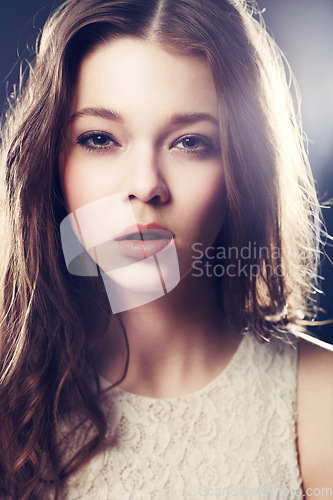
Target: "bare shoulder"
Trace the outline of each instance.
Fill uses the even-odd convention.
[[[302,340],[299,345],[298,380],[298,398],[297,402],[298,418],[298,446],[300,465],[303,482],[304,490],[318,488],[333,488],[333,365],[333,352]]]

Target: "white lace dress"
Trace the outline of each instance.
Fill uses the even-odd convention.
[[[203,497],[239,497],[271,499],[283,498],[287,499],[302,498],[301,480],[297,457],[296,428],[297,350],[278,341],[260,345],[253,336],[248,333],[243,339],[226,369],[204,388],[189,395],[174,398],[160,399],[136,395],[117,388],[103,394],[102,403],[108,423],[107,445],[105,451],[96,456],[85,468],[70,479],[61,495],[61,499],[76,500],[151,500],[199,499]],[[104,388],[108,384],[103,380]]]

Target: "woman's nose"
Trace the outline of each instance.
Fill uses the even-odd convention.
[[[145,148],[141,148],[141,151],[132,152],[131,157],[127,159],[130,161],[130,168],[125,169],[126,173],[125,188],[130,198],[136,198],[144,203],[153,202],[158,204],[167,202],[170,195],[166,180],[164,178],[161,169],[161,160],[158,159],[158,154],[151,149]]]

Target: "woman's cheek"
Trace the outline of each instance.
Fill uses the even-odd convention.
[[[76,158],[74,155],[74,158],[69,157],[63,168],[62,175],[62,184],[68,211],[71,212],[91,202],[95,201],[113,193],[109,190],[111,189],[110,183],[104,174],[105,170],[100,168],[100,173],[90,158]]]

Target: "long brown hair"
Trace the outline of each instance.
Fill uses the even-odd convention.
[[[57,497],[61,480],[92,457],[99,449],[106,431],[106,422],[98,402],[98,379],[93,368],[93,353],[110,319],[111,313],[100,279],[74,277],[67,272],[61,249],[59,225],[66,214],[60,186],[57,159],[61,146],[72,94],[81,61],[93,48],[114,38],[128,36],[149,39],[170,49],[205,57],[210,65],[220,97],[221,148],[227,195],[227,209],[225,222],[216,244],[241,249],[249,245],[267,249],[264,253],[252,254],[245,264],[256,266],[259,272],[220,279],[219,288],[225,315],[238,328],[248,327],[264,338],[279,334],[286,339],[289,325],[301,326],[301,319],[314,314],[313,293],[316,275],[320,216],[314,187],[307,160],[299,119],[293,107],[281,54],[266,32],[252,2],[231,0],[67,0],[50,17],[36,46],[36,57],[28,69],[20,90],[10,101],[3,125],[1,160],[4,210],[2,261],[0,419],[0,482],[3,496],[24,499],[42,497],[46,470]],[[91,437],[65,468],[61,468],[56,443],[58,422],[74,408],[91,425]]]

